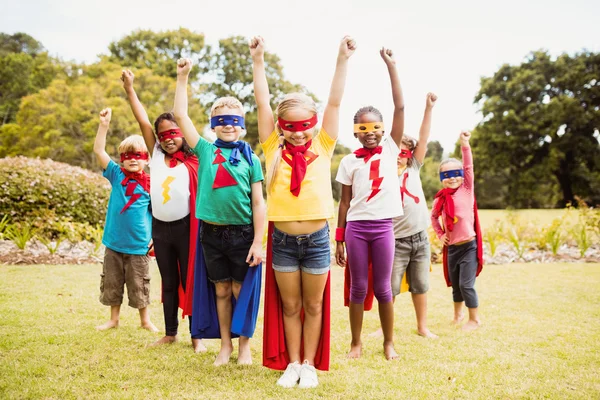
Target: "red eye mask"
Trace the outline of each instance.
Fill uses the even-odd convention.
[[[184,136],[179,128],[175,128],[173,129],[169,129],[158,133],[158,137],[160,142],[163,142],[169,139],[172,139],[180,137],[183,138]]]
[[[412,158],[413,154],[411,150],[406,149],[402,149],[399,155],[399,157],[404,158]]]
[[[304,131],[308,130],[312,128],[317,124],[318,120],[316,113],[312,118],[306,120],[296,121],[288,121],[278,117],[278,122],[281,129],[288,131],[295,132]]]
[[[120,158],[121,162],[132,159],[140,160],[148,160],[148,153],[136,152],[126,152],[120,154]]]

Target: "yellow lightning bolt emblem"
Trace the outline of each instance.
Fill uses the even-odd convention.
[[[171,198],[169,195],[170,188],[169,186],[175,179],[176,178],[172,176],[168,176],[162,184],[161,187],[164,189],[162,193],[163,195],[163,204],[167,203]]]

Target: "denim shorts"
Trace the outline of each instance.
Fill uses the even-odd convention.
[[[246,261],[249,251],[254,239],[254,232],[253,225],[213,225],[203,222],[200,234],[200,239],[205,260],[208,278],[213,282],[224,282],[233,280],[239,283],[243,282],[248,269],[249,265]]]
[[[430,258],[430,245],[427,230],[424,230],[416,234],[395,240],[395,252],[392,273],[392,293],[394,297],[400,294],[400,288],[403,275],[407,273],[407,282],[409,286],[409,291],[414,294],[425,294],[429,289],[429,278],[431,261]]]
[[[316,275],[320,275],[328,272],[331,264],[331,254],[329,234],[329,227],[327,223],[323,228],[313,233],[300,235],[290,235],[275,228],[272,236],[273,244],[273,270],[280,272],[295,272],[301,269],[305,273]]]

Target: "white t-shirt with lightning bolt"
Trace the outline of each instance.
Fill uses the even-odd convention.
[[[346,156],[341,160],[335,180],[344,185],[352,186],[352,197],[347,215],[347,221],[376,220],[397,217],[403,215],[403,210],[399,182],[397,176],[397,157],[400,151],[395,142],[391,138],[387,137],[381,141],[382,152],[371,157],[365,164],[365,158],[358,158],[352,153]]]
[[[189,173],[187,167],[182,163],[173,168],[169,168],[165,163],[165,156],[158,143],[155,146],[152,157],[149,164],[151,181],[150,193],[152,209],[152,215],[157,219],[164,222],[176,221],[185,217],[190,213],[189,200],[190,202],[189,177]]]

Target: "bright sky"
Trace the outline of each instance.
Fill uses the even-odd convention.
[[[573,53],[585,49],[598,52],[600,48],[597,26],[600,15],[600,1],[550,0],[459,1],[437,0],[407,2],[399,0],[344,1],[340,0],[266,1],[237,0],[221,1],[108,0],[91,2],[83,0],[0,0],[0,31],[7,33],[25,32],[42,42],[51,54],[81,62],[94,62],[98,54],[107,52],[108,44],[137,29],[168,30],[183,27],[205,34],[208,43],[215,44],[219,39],[234,35],[252,36],[258,34],[265,38],[267,49],[281,57],[286,78],[295,83],[302,83],[325,103],[333,74],[339,41],[346,33],[356,38],[358,49],[350,61],[348,78],[342,107],[340,141],[353,149],[359,146],[352,134],[352,116],[362,105],[373,105],[381,110],[389,130],[393,107],[387,71],[378,53],[380,46],[387,46],[395,51],[406,103],[406,134],[417,136],[427,92],[433,91],[440,97],[434,111],[431,140],[439,140],[446,151],[451,151],[461,129],[472,129],[481,119],[473,99],[479,88],[480,77],[492,75],[503,63],[519,64],[529,52],[543,48],[555,55],[565,52]]]

